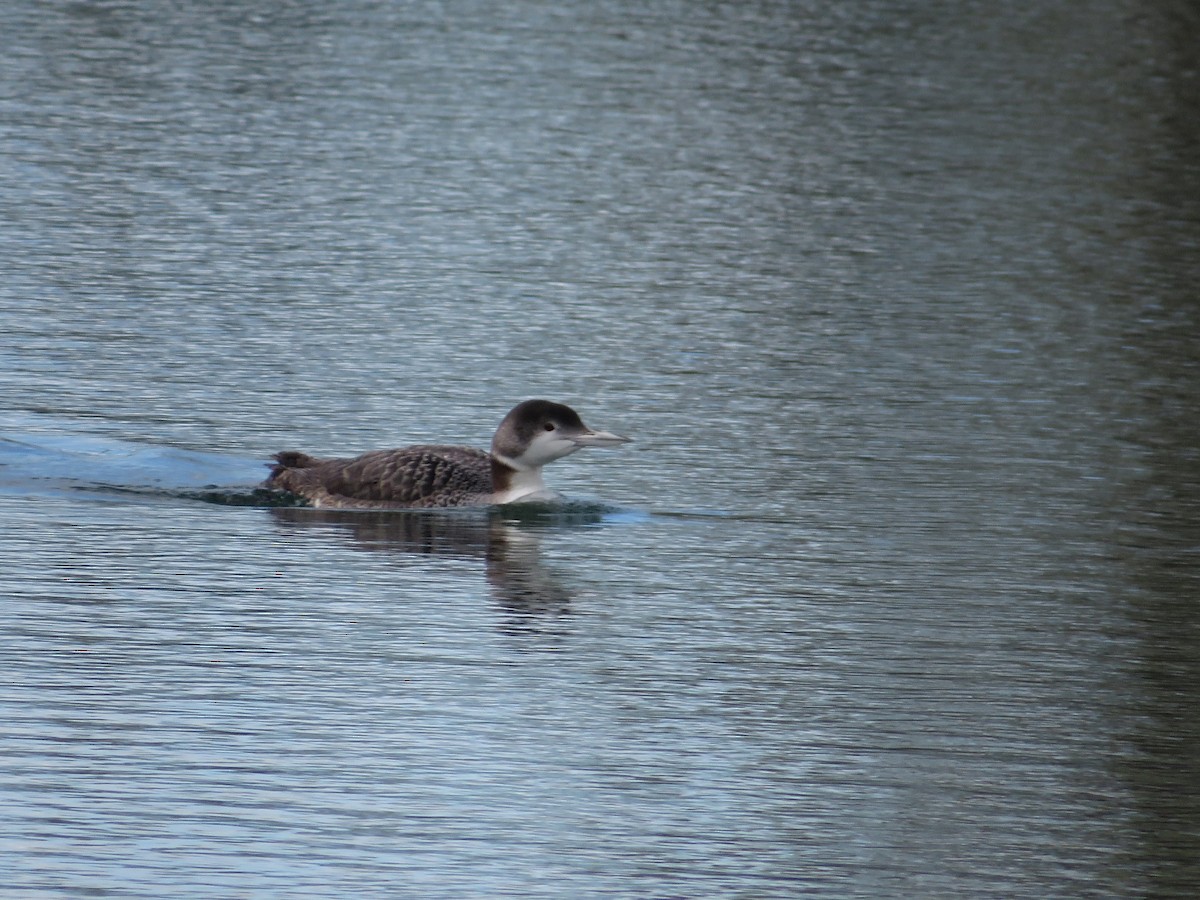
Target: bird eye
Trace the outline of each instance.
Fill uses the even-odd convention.
[[[554,431],[556,426],[552,422],[548,422],[543,425],[545,431],[549,432]]]

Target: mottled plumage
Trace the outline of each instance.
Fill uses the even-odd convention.
[[[589,430],[571,408],[544,400],[529,400],[518,405],[503,419],[494,436],[490,453],[468,447],[443,445],[416,445],[394,450],[373,451],[351,458],[318,459],[295,450],[278,453],[265,485],[297,494],[320,507],[360,508],[476,506],[549,496],[541,477],[541,465],[587,446],[614,446],[629,440],[617,435]]]
[[[471,505],[470,498],[477,496],[482,504],[492,492],[491,459],[488,453],[468,447],[428,445],[416,445],[400,449],[369,452],[353,458],[317,459],[302,453],[289,451],[278,454],[269,479],[269,485],[303,496],[321,507],[377,507],[381,506],[432,507]]]

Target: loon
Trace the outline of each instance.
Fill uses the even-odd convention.
[[[555,498],[542,481],[542,466],[586,447],[614,447],[632,440],[621,435],[589,429],[574,410],[565,405],[534,398],[518,404],[502,420],[493,437],[490,453],[464,446],[416,445],[398,449],[373,451],[351,458],[319,459],[294,450],[277,453],[265,486],[293,493],[322,508],[413,508],[479,506]]]

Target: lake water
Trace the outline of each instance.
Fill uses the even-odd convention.
[[[1200,889],[1200,26],[1191,3],[692,2],[25,2],[0,8],[0,597],[0,895],[17,898],[570,897],[1194,897]],[[254,488],[277,449],[340,454],[429,440],[484,445],[511,404],[538,395],[573,404],[589,424],[633,436],[627,448],[581,453],[546,470],[565,505],[440,513],[349,514],[282,506]]]

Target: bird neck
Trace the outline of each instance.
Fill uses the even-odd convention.
[[[498,504],[507,503],[547,492],[542,476],[542,466],[531,467],[515,465],[511,460],[493,453],[491,457],[492,487],[492,502]]]

